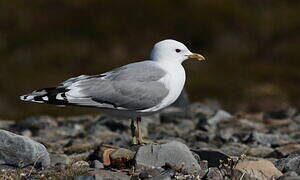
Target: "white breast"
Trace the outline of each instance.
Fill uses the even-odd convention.
[[[186,77],[184,68],[183,67],[180,63],[174,62],[164,61],[160,61],[162,62],[157,62],[159,66],[167,72],[166,76],[163,77],[160,81],[165,84],[166,88],[168,88],[169,92],[167,96],[165,97],[161,103],[154,107],[146,110],[142,111],[145,112],[157,111],[168,106],[174,102],[175,102],[178,97],[179,97],[184,86]]]

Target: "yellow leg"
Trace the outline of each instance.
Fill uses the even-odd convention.
[[[137,127],[137,138],[138,144],[157,144],[155,143],[150,141],[146,141],[143,139],[141,125],[141,117],[137,117],[136,121]]]

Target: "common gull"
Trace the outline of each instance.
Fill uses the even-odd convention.
[[[202,55],[191,52],[184,44],[177,41],[168,39],[159,42],[155,44],[151,52],[149,60],[129,64],[98,75],[83,75],[71,78],[63,82],[57,87],[44,88],[25,95],[21,96],[21,100],[42,103],[54,104],[61,106],[67,106],[69,105],[98,108],[107,113],[114,116],[119,116],[131,119],[131,128],[134,143],[142,144],[146,142],[142,137],[140,125],[141,120],[141,116],[154,113],[172,104],[179,96],[184,86],[186,77],[182,62],[188,59],[195,59],[202,60],[206,59]]]

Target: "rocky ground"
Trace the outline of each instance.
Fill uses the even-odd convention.
[[[74,179],[78,180],[89,179],[169,179],[300,179],[300,114],[293,108],[260,113],[239,113],[231,114],[215,106],[196,103],[185,108],[170,107],[155,115],[142,118],[142,127],[147,139],[154,141],[159,144],[145,145],[131,145],[131,138],[129,125],[130,121],[117,119],[102,115],[97,116],[63,117],[55,118],[47,116],[31,117],[19,122],[0,121],[0,179]]]

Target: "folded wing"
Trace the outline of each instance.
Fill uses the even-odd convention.
[[[21,97],[21,99],[26,101],[41,102],[60,105],[72,105],[114,109],[133,110],[145,110],[154,107],[162,102],[163,99],[168,95],[169,91],[162,80],[166,74],[166,72],[160,68],[152,61],[145,61],[143,62],[133,63],[100,75],[90,76],[83,75],[78,77],[72,78],[62,83],[62,86],[51,88],[42,89]]]

